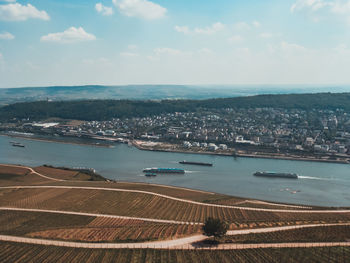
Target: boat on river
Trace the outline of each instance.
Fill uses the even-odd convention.
[[[24,148],[26,146],[22,144],[17,142],[11,142],[12,146],[16,147],[20,147]]]
[[[196,162],[188,161],[185,160],[183,161],[178,162],[181,164],[190,165],[208,166],[213,166],[213,164],[211,163],[200,162]]]
[[[184,169],[176,168],[147,168],[142,171],[147,174],[148,173],[155,173],[153,174],[163,173],[180,174],[184,174],[185,172],[185,170]]]
[[[298,175],[294,173],[285,173],[267,172],[257,172],[252,175],[260,177],[278,178],[296,179],[298,179]]]

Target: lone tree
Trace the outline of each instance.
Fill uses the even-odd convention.
[[[209,237],[214,236],[215,239],[218,238],[224,237],[226,233],[229,227],[229,226],[226,222],[216,218],[208,217],[205,222],[202,228],[204,235],[205,235]]]

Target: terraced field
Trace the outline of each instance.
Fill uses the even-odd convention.
[[[318,243],[303,243],[301,242],[342,241],[349,241],[350,226],[328,226],[279,231],[283,228],[254,230],[256,234],[243,234],[226,237],[225,241],[232,244],[219,245],[222,250],[206,250],[198,249],[195,242],[205,240],[204,236],[200,235],[201,225],[188,223],[203,222],[209,216],[222,219],[230,223],[230,230],[272,227],[277,226],[330,223],[350,223],[350,214],[347,210],[339,211],[315,211],[316,207],[303,207],[281,204],[276,204],[175,187],[123,182],[93,182],[85,175],[78,172],[47,167],[37,167],[35,171],[30,168],[0,166],[0,231],[1,239],[5,241],[0,243],[0,262],[101,262],[280,262],[347,262],[350,257],[350,247],[336,247],[340,245],[332,243],[327,247],[311,247]],[[298,242],[302,248],[271,248],[280,246],[284,242]],[[30,211],[15,211],[8,208],[38,209]],[[77,241],[64,246],[62,241]],[[45,242],[47,246],[33,245]],[[239,247],[236,243],[248,243]],[[88,249],[67,247],[91,247]],[[149,245],[148,241],[158,241]],[[103,241],[105,249],[100,249]],[[159,248],[151,250],[145,247]],[[137,247],[144,249],[128,249]],[[228,207],[233,205],[242,207]],[[231,230],[230,234],[237,233]],[[266,244],[273,242],[278,244]]]
[[[70,181],[70,180],[75,181],[104,181],[104,178],[100,176],[96,176],[94,173],[88,174],[85,172],[80,171],[82,170],[78,170],[67,168],[58,168],[47,166],[40,166],[34,168],[35,171],[51,178]]]
[[[318,248],[308,248],[260,249],[238,250],[164,250],[138,249],[125,249],[121,250],[113,249],[84,249],[22,244],[6,242],[0,242],[0,262],[8,263],[17,262],[60,262],[64,263],[69,262],[84,262],[88,263],[97,262],[126,262],[137,263],[141,262],[158,263],[162,262],[197,263],[215,263],[219,262],[226,263],[236,262],[249,263],[272,263],[276,262],[291,263],[298,263],[302,262],[315,263],[346,263],[350,257],[350,247]]]
[[[172,239],[199,233],[200,229],[200,225],[189,225],[167,224],[148,222],[141,220],[133,220],[113,218],[98,217],[48,213],[40,212],[8,211],[0,211],[0,234],[4,234],[63,240],[96,242],[107,241],[115,242],[118,241],[140,242],[144,241]]]
[[[299,213],[259,211],[210,206],[183,202],[149,194],[126,192],[96,190],[78,189],[59,189],[55,188],[31,189],[23,189],[14,188],[0,190],[0,206],[7,207],[35,208],[83,212],[98,213],[117,215],[147,218],[163,219],[181,221],[200,222],[204,222],[206,218],[210,216],[220,218],[232,223],[232,228],[239,226],[244,223],[248,224],[267,225],[265,224],[279,225],[318,222],[345,222],[350,221],[350,212],[344,213]]]
[[[71,180],[84,181],[89,179],[90,177],[89,175],[81,173],[77,171],[67,170],[51,168],[52,167],[39,166],[41,167],[36,167],[33,169],[37,172],[45,175],[52,178],[66,180]]]
[[[223,241],[227,243],[276,243],[283,242],[281,243],[296,242],[345,242],[350,240],[350,226],[319,226],[321,227],[304,228],[281,231],[262,233],[248,234],[244,235],[226,236]]]
[[[33,174],[32,175],[28,169],[18,167],[14,167],[4,166],[0,165],[0,186],[21,185],[32,185],[49,183],[50,181],[38,176],[38,175]]]

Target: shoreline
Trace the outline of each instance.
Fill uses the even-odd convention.
[[[232,153],[218,152],[200,151],[202,152],[180,149],[171,149],[167,148],[161,149],[150,147],[146,147],[140,145],[134,141],[131,141],[132,145],[139,150],[146,151],[162,152],[177,153],[188,154],[211,155],[228,157],[239,158],[258,158],[265,159],[288,160],[292,161],[315,162],[327,163],[342,164],[350,164],[350,155],[348,160],[339,160],[319,159],[307,157],[302,157],[279,155],[260,154],[236,153],[234,156]],[[3,136],[28,140],[38,141],[52,143],[72,144],[74,145],[87,146],[107,148],[114,148],[114,145],[110,144],[98,144],[86,141],[86,143],[81,142],[67,141],[60,140],[52,138],[46,138],[30,137],[18,135],[0,134],[0,136]],[[60,138],[64,138],[61,135]]]
[[[18,138],[28,140],[38,141],[42,142],[55,143],[70,144],[84,146],[89,146],[107,148],[113,148],[114,146],[115,145],[103,144],[98,144],[90,142],[86,142],[86,143],[70,141],[56,140],[53,137],[52,139],[46,138],[30,137],[18,135],[16,135],[0,134],[0,136],[15,138]],[[62,138],[61,135],[60,138]]]
[[[179,153],[188,154],[193,154],[210,155],[230,157],[236,158],[257,158],[266,159],[289,160],[293,161],[316,162],[328,163],[343,164],[350,164],[349,161],[343,160],[334,160],[320,159],[316,159],[308,157],[298,157],[284,156],[280,156],[264,154],[260,155],[250,154],[241,154],[243,153],[232,155],[231,153],[217,152],[210,152],[206,151],[200,152],[187,150],[167,149],[159,149],[144,147],[132,141],[132,145],[136,148],[140,150],[146,151],[167,152]]]

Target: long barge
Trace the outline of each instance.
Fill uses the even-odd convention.
[[[180,174],[185,174],[185,170],[184,169],[176,168],[147,168],[143,170],[143,172],[149,174],[154,173],[152,174],[163,173]]]
[[[189,165],[193,165],[208,166],[213,166],[213,164],[211,163],[198,162],[186,161],[185,160],[183,161],[178,162],[181,164]]]
[[[257,172],[252,175],[260,177],[278,178],[296,179],[298,179],[298,175],[294,173],[285,173],[267,172]]]
[[[11,142],[12,146],[16,147],[20,147],[24,148],[26,146],[22,144],[17,142]]]

